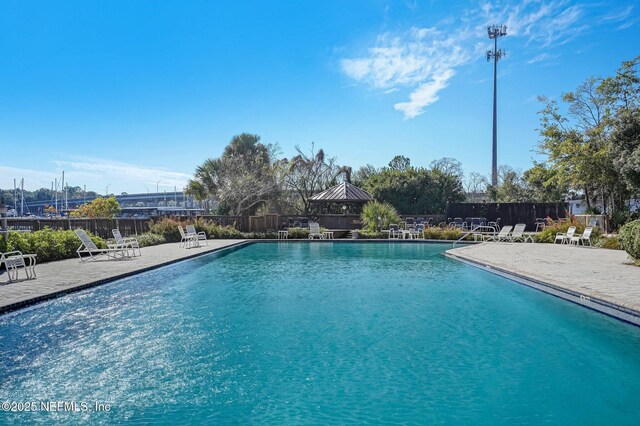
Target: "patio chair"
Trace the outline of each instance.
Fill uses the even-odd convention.
[[[120,229],[113,229],[112,232],[116,242],[116,244],[126,246],[128,250],[130,248],[133,256],[136,256],[136,249],[138,252],[138,256],[141,256],[141,252],[137,238],[133,237],[123,238],[119,230]]]
[[[425,237],[424,232],[424,228],[425,228],[424,224],[416,224],[414,228],[410,229],[410,238],[413,239],[420,239],[418,238],[424,239]]]
[[[525,243],[529,241],[533,242],[533,239],[532,239],[524,233],[526,226],[526,224],[516,224],[513,230],[513,231],[509,237],[509,241],[512,242],[525,242]]]
[[[77,253],[81,261],[89,260],[96,260],[97,256],[105,255],[111,259],[123,259],[129,255],[125,245],[115,244],[111,244],[105,249],[98,248],[86,232],[82,229],[79,228],[74,231],[75,233],[81,241],[81,246],[77,249]],[[82,254],[87,254],[90,255],[83,258]]]
[[[207,237],[205,232],[203,231],[197,232],[194,225],[187,225],[186,228],[187,235],[196,235],[198,241],[205,241],[205,245],[209,246],[208,245]]]
[[[389,239],[397,239],[400,237],[401,233],[400,228],[398,224],[390,224],[389,227]]]
[[[559,240],[561,244],[565,244],[570,242],[572,237],[574,236],[576,230],[576,226],[572,226],[570,227],[569,227],[566,233],[557,233],[554,240],[554,245]]]
[[[585,245],[588,243],[589,246],[592,246],[590,239],[593,228],[592,226],[587,226],[582,235],[576,235],[572,236],[569,242],[570,244],[574,244],[578,245],[580,244]]]
[[[535,221],[535,232],[538,232],[545,229],[546,225],[546,219],[544,218],[536,218]]]
[[[181,240],[179,246],[179,247],[190,248],[195,247],[199,247],[199,241],[197,235],[189,234],[186,233],[183,227],[179,225],[178,228],[179,231],[181,236]]]
[[[482,218],[474,217],[475,218],[470,218],[468,222],[466,223],[470,223],[470,230],[472,230],[472,231],[479,227],[484,225],[484,220],[483,222]]]
[[[501,218],[498,218],[494,221],[489,221],[487,222],[487,226],[492,227],[497,231],[500,227],[500,224]]]
[[[324,239],[324,234],[322,234],[320,230],[320,226],[318,222],[310,222],[308,223],[309,229],[309,239],[313,239],[318,236],[318,239]]]
[[[413,217],[409,217],[405,218],[405,229],[408,230],[414,227],[415,225],[415,221]]]
[[[4,264],[7,271],[8,279],[9,284],[10,283],[19,279],[18,273],[20,269],[24,270],[25,272],[26,279],[36,279],[35,267],[37,254],[23,254],[19,251],[13,251],[5,253],[0,253],[0,265]]]
[[[509,241],[510,239],[510,234],[513,228],[513,226],[504,226],[497,235],[484,235],[483,237],[483,241]]]
[[[467,223],[460,218],[461,217],[456,217],[451,225],[453,225],[452,228],[457,228],[462,230],[466,229]]]

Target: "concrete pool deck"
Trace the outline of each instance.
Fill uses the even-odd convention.
[[[240,244],[247,240],[209,240],[208,245],[187,249],[179,247],[179,243],[171,243],[141,248],[142,256],[124,260],[109,260],[103,256],[99,260],[82,262],[77,258],[56,261],[36,265],[37,279],[24,280],[24,272],[20,270],[20,280],[12,283],[7,283],[7,273],[0,275],[0,313],[15,310],[37,302],[55,297],[73,291],[86,288],[179,261]]]
[[[485,243],[447,250],[446,255],[490,270],[536,288],[585,306],[636,324],[640,326],[640,267],[633,266],[624,251],[553,244],[507,243]]]

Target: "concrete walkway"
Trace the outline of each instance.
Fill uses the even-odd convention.
[[[180,248],[178,243],[171,243],[141,248],[142,256],[124,260],[109,260],[102,255],[100,260],[82,262],[77,258],[39,264],[36,267],[37,278],[32,280],[24,280],[24,271],[20,271],[21,280],[11,283],[6,283],[7,277],[6,273],[0,275],[0,313],[17,309],[21,307],[79,289],[88,287],[141,272],[146,270],[242,243],[247,240],[209,240],[207,245],[188,249]]]
[[[448,255],[536,281],[582,296],[581,300],[597,299],[630,311],[640,317],[640,267],[632,266],[625,251],[549,244],[499,243],[484,243],[478,245],[466,246],[446,251]]]

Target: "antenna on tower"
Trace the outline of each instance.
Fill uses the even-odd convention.
[[[506,25],[496,26],[498,25],[492,25],[487,28],[489,38],[494,40],[494,48],[486,52],[487,61],[493,60],[494,64],[494,79],[493,102],[493,129],[492,152],[492,186],[496,187],[498,183],[497,162],[497,63],[507,53],[502,49],[497,49],[497,41],[499,37],[504,37],[507,33],[507,29]]]

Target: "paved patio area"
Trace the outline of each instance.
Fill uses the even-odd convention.
[[[551,244],[497,243],[485,243],[452,249],[447,251],[449,255],[541,282],[591,298],[599,299],[630,310],[640,314],[640,267],[632,266],[625,251]]]
[[[81,262],[76,258],[40,264],[36,266],[37,278],[32,280],[22,280],[24,272],[20,271],[20,281],[7,284],[7,273],[0,275],[0,313],[18,308],[40,300],[46,299],[75,290],[119,278],[178,261],[242,243],[247,240],[210,240],[207,245],[202,245],[196,248],[180,248],[178,243],[171,243],[141,248],[142,256],[124,260],[109,260],[103,256],[101,260]]]

